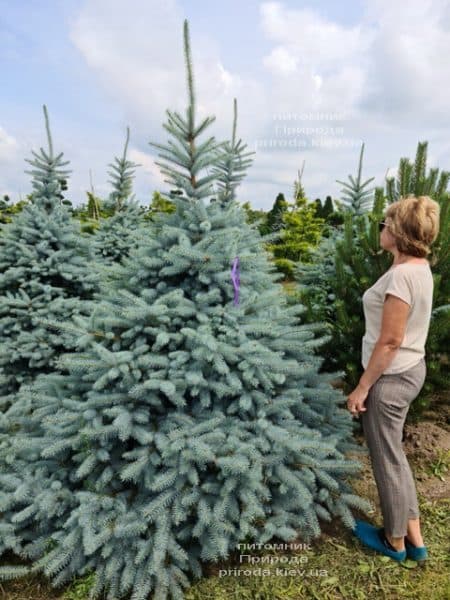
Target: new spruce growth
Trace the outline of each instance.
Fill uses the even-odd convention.
[[[123,154],[120,159],[115,156],[115,163],[110,164],[111,170],[109,174],[113,177],[110,181],[113,187],[107,206],[113,207],[114,213],[111,217],[100,219],[100,226],[93,240],[93,246],[95,254],[100,264],[111,265],[119,262],[128,255],[131,249],[139,244],[142,236],[149,234],[144,224],[143,210],[132,194],[134,168],[141,166],[127,159],[127,152],[129,141],[129,130],[127,126],[127,135]]]
[[[337,182],[343,185],[341,202],[345,208],[357,215],[361,215],[369,211],[373,207],[374,192],[374,188],[365,189],[375,178],[373,177],[363,182],[362,179],[362,165],[364,149],[364,142],[361,147],[358,168],[358,172],[356,178],[351,175],[348,176],[350,183],[337,180]]]

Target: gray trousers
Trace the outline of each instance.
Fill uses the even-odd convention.
[[[379,496],[385,532],[392,537],[401,537],[407,534],[407,520],[420,516],[414,479],[402,445],[403,426],[410,406],[421,390],[426,376],[426,364],[423,357],[419,363],[402,373],[381,375],[371,388],[365,402],[366,411],[360,414],[363,431],[368,448]]]

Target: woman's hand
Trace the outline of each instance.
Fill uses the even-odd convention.
[[[350,394],[347,399],[347,406],[349,410],[353,415],[357,415],[361,412],[364,412],[368,409],[363,405],[367,397],[369,390],[368,388],[364,387],[360,384],[359,384]]]

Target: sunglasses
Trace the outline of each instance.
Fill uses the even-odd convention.
[[[379,228],[379,232],[381,232],[384,228],[386,225],[387,224],[383,221],[382,221],[378,223]]]

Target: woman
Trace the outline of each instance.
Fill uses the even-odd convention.
[[[403,427],[409,407],[422,388],[426,375],[425,344],[428,333],[432,307],[433,279],[427,256],[439,230],[439,205],[427,196],[408,196],[388,206],[384,220],[380,224],[380,246],[393,255],[392,265],[362,296],[366,328],[362,343],[362,364],[365,370],[357,386],[347,398],[348,410],[355,416],[361,414],[363,431],[368,447],[382,511],[384,527],[378,528],[357,519],[354,534],[366,545],[396,560],[404,560],[407,556],[416,560],[426,560],[427,552],[420,530],[419,509],[413,476],[402,446]]]

